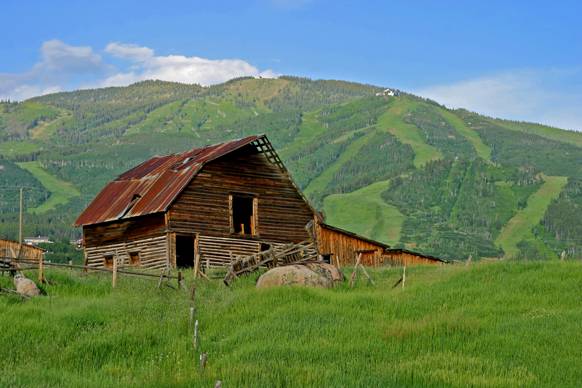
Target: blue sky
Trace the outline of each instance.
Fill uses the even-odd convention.
[[[342,79],[398,88],[432,98],[451,107],[464,107],[493,116],[541,122],[582,131],[582,2],[494,1],[381,1],[267,0],[243,2],[147,1],[9,1],[2,2],[0,19],[0,98],[20,99],[53,91],[126,84],[148,78],[154,78],[193,83],[212,84],[240,75],[273,76],[287,74],[330,79]]]

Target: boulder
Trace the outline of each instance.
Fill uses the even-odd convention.
[[[329,288],[333,286],[333,281],[304,265],[299,265],[298,264],[272,268],[261,276],[257,281],[256,288],[265,288],[277,286],[301,286],[325,288]]]
[[[24,296],[31,297],[40,295],[40,291],[35,283],[21,274],[16,274],[14,277],[14,284],[16,288],[17,293]]]
[[[340,282],[344,280],[343,273],[335,266],[331,264],[323,262],[313,262],[303,264],[310,269],[333,282]]]

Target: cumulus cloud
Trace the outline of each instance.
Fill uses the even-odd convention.
[[[43,43],[39,62],[28,71],[22,73],[0,74],[0,99],[20,100],[39,95],[58,91],[92,87],[123,86],[139,81],[152,79],[206,85],[220,83],[236,77],[251,76],[268,78],[277,77],[276,73],[270,69],[262,70],[241,59],[210,59],[194,56],[173,55],[163,56],[156,55],[153,49],[133,44],[118,42],[111,42],[106,46],[101,55],[92,48],[85,46],[72,46],[58,40],[52,40]],[[111,62],[113,58],[118,60],[115,65]]]
[[[525,70],[507,72],[441,85],[434,85],[414,91],[414,93],[434,100],[451,108],[465,108],[488,116],[541,123],[567,129],[582,130],[582,112],[579,108],[582,104],[582,91],[571,86],[581,82],[582,72],[576,69],[561,70],[555,69],[541,71]]]
[[[196,83],[204,86],[224,82],[233,78],[245,76],[258,76],[269,78],[277,75],[271,70],[262,71],[242,59],[222,59],[214,60],[193,56],[189,57],[180,55],[156,56],[153,50],[146,47],[140,47],[135,45],[119,43],[111,43],[105,48],[107,52],[117,57],[132,61],[133,65],[128,72],[123,72],[112,75],[101,82],[103,86],[116,86],[147,79],[155,79],[186,83]]]
[[[101,56],[94,52],[91,47],[81,46],[72,46],[58,40],[51,40],[43,43],[40,50],[40,61],[29,70],[22,73],[0,73],[0,99],[6,99],[19,100],[41,94],[50,93],[66,89],[71,82],[82,80],[105,74],[109,66],[102,62]]]
[[[127,59],[141,62],[150,59],[154,56],[154,51],[147,47],[142,47],[137,45],[131,44],[126,44],[118,42],[113,42],[106,45],[105,52],[110,54],[119,58]]]

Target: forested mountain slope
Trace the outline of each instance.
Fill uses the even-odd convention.
[[[582,231],[578,220],[582,219],[582,134],[534,124],[494,119],[463,110],[449,110],[436,103],[404,93],[393,96],[384,95],[379,87],[339,81],[316,81],[293,77],[274,79],[243,78],[210,87],[147,80],[127,87],[98,89],[48,95],[17,103],[0,103],[0,236],[15,237],[17,231],[18,187],[25,187],[27,212],[25,235],[47,234],[56,238],[75,238],[80,232],[70,226],[78,213],[110,179],[154,154],[165,154],[256,133],[267,133],[299,185],[316,207],[325,212],[329,222],[386,242],[453,259],[492,257],[555,258],[562,254],[582,259]]]

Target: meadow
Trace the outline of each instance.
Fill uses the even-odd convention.
[[[579,330],[582,317],[582,264],[578,262],[505,262],[408,268],[405,288],[391,288],[401,275],[400,268],[385,268],[371,271],[375,285],[359,280],[354,290],[343,284],[331,290],[295,288],[254,289],[256,274],[236,281],[232,288],[225,288],[220,280],[196,281],[196,317],[200,323],[200,346],[197,352],[192,347],[192,328],[189,324],[190,291],[156,287],[156,281],[121,277],[117,289],[111,289],[109,276],[93,274],[84,276],[66,271],[48,271],[47,295],[26,301],[8,296],[0,296],[0,357],[2,361],[1,386],[211,386],[220,379],[224,387],[311,386],[579,386],[582,379],[582,335]],[[208,365],[203,371],[198,368],[199,351],[208,352]],[[9,287],[10,278],[1,276],[0,287]]]

